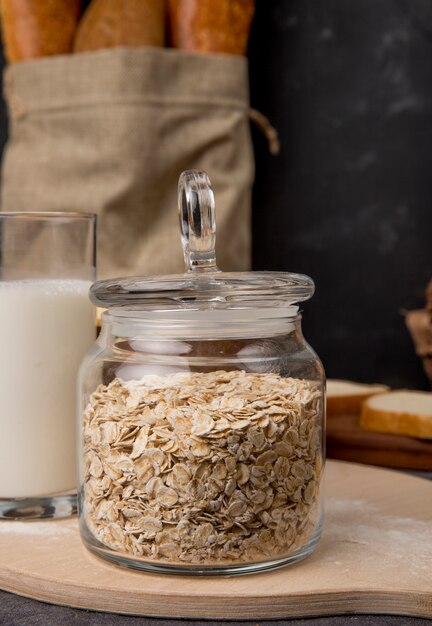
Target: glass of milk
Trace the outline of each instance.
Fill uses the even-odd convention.
[[[80,362],[95,338],[95,320],[93,307],[88,297],[88,290],[95,277],[95,247],[96,215],[83,213],[0,212],[0,519],[66,517],[76,511],[76,464],[75,401],[76,377]]]

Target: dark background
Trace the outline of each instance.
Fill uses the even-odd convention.
[[[316,283],[316,296],[304,306],[304,334],[323,360],[328,375],[368,382],[379,381],[395,386],[429,388],[404,323],[403,311],[424,306],[424,290],[432,274],[432,4],[431,0],[258,0],[250,48],[251,105],[267,115],[280,134],[282,149],[278,157],[269,157],[264,140],[254,131],[257,171],[254,198],[254,268],[297,271],[311,275]]]
[[[424,290],[432,274],[432,1],[424,0],[258,0],[249,53],[252,106],[266,115],[279,132],[282,152],[276,157],[269,155],[265,139],[253,130],[257,169],[253,206],[253,269],[286,270],[307,273],[314,278],[318,290],[312,301],[304,306],[304,331],[323,361],[329,376],[408,387],[429,388],[404,323],[403,311],[424,306]],[[0,106],[0,146],[6,139],[6,116],[3,101]]]

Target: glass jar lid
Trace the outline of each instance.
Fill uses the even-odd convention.
[[[208,175],[204,172],[190,170],[182,173],[179,180],[179,209],[181,240],[183,248],[186,270],[185,274],[144,277],[129,277],[98,281],[90,289],[91,300],[102,308],[122,308],[135,313],[139,311],[148,312],[200,311],[262,309],[279,309],[297,310],[293,305],[310,298],[314,291],[314,282],[306,275],[283,272],[223,272],[217,268],[215,249],[216,229],[214,196]]]

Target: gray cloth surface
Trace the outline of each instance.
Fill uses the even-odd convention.
[[[190,624],[197,626],[278,626],[286,625],[291,626],[430,626],[432,620],[399,616],[369,615],[343,616],[335,616],[300,619],[269,621],[244,621],[240,622],[224,621],[173,620],[137,617],[95,612],[51,605],[0,591],[0,626],[168,626],[183,626]]]

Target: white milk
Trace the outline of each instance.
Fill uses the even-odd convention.
[[[29,280],[21,281],[0,282],[0,498],[10,498],[48,495],[75,488],[76,482],[76,413],[76,376],[81,360],[95,339],[94,309],[88,298],[89,281],[76,280]]]

